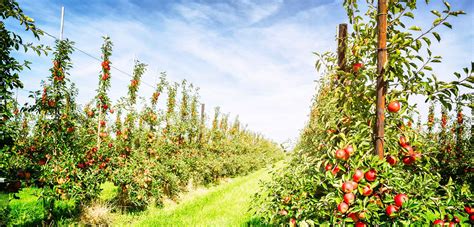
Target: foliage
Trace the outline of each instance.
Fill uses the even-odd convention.
[[[412,128],[412,113],[416,113],[416,106],[408,103],[409,97],[415,95],[425,95],[427,99],[441,102],[447,110],[452,110],[454,99],[459,100],[459,105],[468,105],[473,94],[461,94],[460,87],[472,87],[472,70],[466,70],[466,77],[458,81],[442,82],[426,76],[431,69],[430,64],[440,62],[441,57],[434,57],[429,49],[431,42],[426,35],[430,33],[439,41],[440,37],[433,29],[440,25],[450,26],[446,18],[463,14],[463,11],[452,11],[448,3],[442,13],[435,11],[438,16],[431,27],[417,36],[409,30],[422,31],[419,27],[413,26],[408,29],[402,16],[413,18],[416,1],[390,1],[389,7],[388,46],[389,60],[385,66],[387,86],[386,102],[398,101],[403,105],[400,111],[386,113],[384,148],[387,160],[374,157],[373,134],[375,107],[376,54],[377,34],[376,26],[377,8],[368,0],[366,16],[359,15],[357,1],[344,1],[354,30],[350,35],[349,44],[352,55],[348,55],[348,61],[353,67],[336,68],[336,59],[333,53],[317,54],[316,69],[326,69],[326,75],[321,81],[311,109],[309,122],[302,133],[293,158],[285,170],[275,172],[272,180],[262,186],[262,191],[256,194],[252,210],[268,224],[311,225],[341,225],[358,222],[371,225],[414,224],[425,224],[447,217],[450,222],[454,215],[466,221],[468,215],[463,210],[465,206],[473,206],[471,172],[454,171],[434,157],[444,155],[445,150],[434,136],[434,117],[432,113],[426,128]],[[364,178],[359,181],[352,178],[358,169],[365,173],[374,170],[377,179]],[[465,159],[472,156],[472,150],[462,144],[456,154]],[[405,194],[409,198],[403,205],[391,207],[397,194]],[[458,144],[469,143],[471,137],[466,134],[457,134]],[[353,193],[355,200],[350,202],[342,201],[346,193]],[[445,160],[454,164],[457,160],[450,156]],[[387,208],[396,208],[394,214],[387,214]],[[421,50],[425,50],[428,56],[426,60],[422,57]],[[342,186],[353,188],[344,192]],[[470,169],[472,162],[465,162]],[[348,210],[340,209],[347,204]]]
[[[21,63],[13,57],[14,52],[19,51],[21,46],[25,52],[30,49],[34,51],[39,55],[42,53],[47,54],[48,48],[41,45],[35,45],[32,43],[25,43],[19,35],[9,30],[5,27],[5,20],[10,19],[18,21],[23,26],[26,31],[30,31],[35,38],[39,39],[43,32],[36,27],[33,19],[24,14],[17,2],[13,0],[2,0],[0,6],[0,15],[2,20],[0,22],[0,63],[1,61],[0,70],[1,74],[0,79],[0,144],[3,144],[0,148],[0,173],[10,177],[14,169],[11,165],[10,158],[14,159],[15,154],[12,153],[11,148],[14,143],[14,138],[17,131],[16,125],[13,118],[18,115],[19,111],[16,101],[13,97],[13,90],[23,88],[23,84],[19,78],[19,73],[25,68],[29,68],[30,62],[26,61]]]

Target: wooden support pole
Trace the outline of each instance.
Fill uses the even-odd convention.
[[[376,95],[376,111],[375,138],[375,155],[378,155],[380,159],[384,159],[384,120],[385,100],[385,96],[387,88],[387,85],[384,79],[385,70],[384,67],[387,61],[387,40],[386,42],[387,34],[387,19],[388,5],[387,0],[378,0],[378,8],[377,27],[378,31],[377,68]]]
[[[345,55],[347,47],[347,24],[343,23],[344,24],[339,24],[338,29],[338,43],[337,54],[338,60],[337,62],[339,69],[345,71],[346,67],[346,55]]]
[[[205,111],[205,104],[201,104],[201,121],[202,125],[204,125]]]
[[[201,123],[201,128],[199,136],[199,141],[202,141],[202,139],[205,127],[205,104],[201,104],[201,120],[200,125]]]
[[[60,31],[59,39],[62,40],[63,40],[64,23],[64,17],[65,9],[63,5],[61,8],[61,16]]]

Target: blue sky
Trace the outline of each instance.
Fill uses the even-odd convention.
[[[143,80],[152,85],[161,71],[166,71],[170,79],[176,81],[186,79],[200,87],[202,101],[208,107],[221,106],[223,113],[230,112],[232,119],[237,113],[243,122],[248,124],[250,129],[257,131],[279,142],[297,138],[306,121],[315,87],[314,81],[321,76],[314,69],[314,51],[321,52],[335,49],[335,36],[337,24],[347,21],[341,0],[327,0],[223,1],[201,1],[197,0],[163,1],[146,0],[142,1],[123,0],[91,1],[74,0],[70,1],[20,0],[20,4],[28,15],[35,19],[39,27],[54,35],[59,35],[60,9],[63,4],[66,9],[64,36],[76,42],[77,47],[96,56],[100,56],[101,35],[109,35],[114,43],[114,50],[111,58],[113,65],[131,73],[134,57],[138,58],[149,65]],[[452,73],[470,64],[474,59],[474,9],[472,0],[457,0],[450,3],[455,8],[463,8],[469,15],[451,20],[455,30],[440,29],[443,41],[434,48],[434,54],[444,55],[444,64],[434,68],[439,77],[448,80],[452,79]],[[100,64],[81,53],[73,53],[74,66],[70,76],[79,89],[78,101],[84,104],[90,100],[96,88]],[[33,90],[39,88],[39,81],[47,77],[50,61],[48,57],[37,57],[32,54],[20,55],[33,61],[32,70],[23,72],[21,78],[25,83],[25,89]],[[112,98],[118,98],[125,95],[129,78],[112,69]],[[428,25],[433,19],[427,10],[441,7],[441,1],[433,1],[434,5],[419,7],[424,16],[417,17],[417,23]],[[143,86],[139,92],[148,99],[153,89]],[[40,42],[52,45],[53,39],[45,37]],[[26,96],[26,92],[19,92],[20,100]]]

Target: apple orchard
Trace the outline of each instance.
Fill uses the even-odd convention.
[[[453,28],[449,21],[465,14],[463,10],[455,10],[445,1],[442,9],[427,12],[436,17],[430,26],[423,28],[416,24],[416,4],[430,4],[431,1],[343,0],[350,27],[340,25],[337,53],[316,53],[316,69],[324,75],[318,82],[308,120],[293,152],[286,155],[278,145],[260,134],[249,131],[236,117],[233,121],[217,107],[211,116],[207,116],[197,88],[186,80],[174,82],[167,79],[166,73],[161,73],[151,97],[140,97],[139,91],[147,65],[137,60],[125,96],[116,101],[110,98],[113,45],[111,38],[104,37],[96,76],[97,88],[95,96],[85,105],[76,104],[78,90],[69,79],[75,42],[57,39],[54,47],[25,43],[21,37],[0,23],[2,70],[0,81],[1,118],[0,178],[7,179],[6,190],[11,198],[24,188],[37,190],[43,211],[39,222],[30,223],[13,220],[14,211],[0,207],[0,225],[55,225],[59,219],[74,217],[99,198],[105,183],[113,184],[117,191],[111,201],[114,212],[142,211],[153,205],[161,206],[166,198],[176,198],[191,185],[210,185],[224,178],[244,175],[279,161],[288,156],[284,167],[274,170],[270,179],[262,184],[259,192],[253,196],[250,209],[255,219],[266,225],[303,226],[364,226],[433,225],[446,226],[474,224],[474,199],[473,195],[474,169],[472,120],[465,116],[462,109],[473,108],[473,65],[454,73],[455,79],[449,82],[440,81],[432,73],[432,64],[441,64],[441,57],[432,52],[431,47],[443,39],[437,31],[439,27]],[[15,98],[15,89],[23,87],[19,74],[30,65],[15,59],[14,52],[22,49],[35,51],[38,55],[49,53],[52,59],[49,73],[38,91],[30,92],[30,101],[22,106]],[[0,7],[2,19],[13,19],[39,40],[44,34],[13,0],[8,0]],[[430,106],[427,121],[413,118],[420,113],[411,99],[415,96],[425,97]],[[434,116],[436,107],[441,107],[441,116]]]

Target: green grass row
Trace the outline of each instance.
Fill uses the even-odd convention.
[[[231,179],[231,181],[205,189],[204,193],[197,191],[190,193],[183,198],[180,203],[176,205],[166,206],[162,209],[158,208],[150,208],[146,213],[134,218],[132,223],[124,220],[128,219],[117,220],[116,224],[123,225],[133,224],[135,226],[238,226],[259,225],[252,217],[252,214],[248,211],[252,196],[259,189],[259,181],[269,179],[269,168],[265,168],[248,175]]]
[[[130,225],[139,226],[229,226],[258,225],[248,210],[252,195],[257,192],[259,181],[269,179],[269,167],[257,171],[248,175],[230,179],[219,184],[207,187],[201,187],[184,194],[179,198],[177,203],[170,200],[166,202],[164,207],[157,207],[151,206],[146,211],[131,213],[109,213],[107,219],[110,220],[112,225],[126,226]],[[43,200],[39,199],[40,190],[35,188],[25,188],[16,195],[21,199],[13,199],[13,195],[0,194],[0,220],[8,220],[8,225],[21,225],[26,226],[41,225],[42,220],[46,220]],[[77,213],[77,209],[74,205],[73,201],[61,201],[55,204],[55,213],[65,217],[54,224],[59,225],[66,225],[80,222],[79,218],[65,218],[70,217]],[[102,191],[99,203],[106,204],[114,198],[117,190],[115,186],[111,183],[102,184]],[[8,214],[5,213],[5,207],[9,210]],[[0,222],[0,226],[5,224]]]

